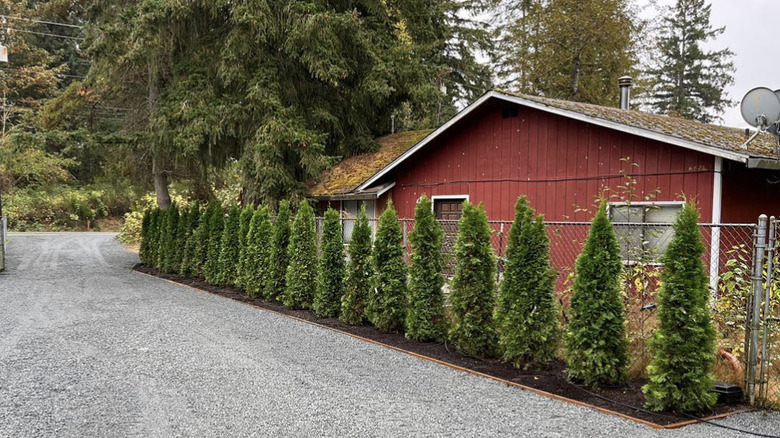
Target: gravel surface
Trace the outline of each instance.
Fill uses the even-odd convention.
[[[589,436],[677,437],[740,436],[705,424],[672,431],[657,431],[639,424],[523,391],[225,299],[130,271],[138,257],[122,248],[110,234],[88,233],[50,234],[11,234],[8,271],[0,275],[0,436],[24,437],[51,436],[351,436],[362,437],[385,436]],[[733,416],[720,423],[766,433],[780,433],[780,415],[753,413]]]

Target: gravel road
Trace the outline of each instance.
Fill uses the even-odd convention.
[[[48,234],[10,234],[8,271],[0,275],[0,436],[17,437],[135,436],[154,437],[183,436],[367,436],[470,436],[683,437],[742,436],[703,424],[672,431],[657,431],[626,420],[562,402],[555,401],[248,306],[130,271],[138,256],[123,249],[110,234],[88,233]],[[721,423],[765,433],[780,433],[780,415],[752,413],[731,417]]]

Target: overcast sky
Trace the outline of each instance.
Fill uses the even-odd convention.
[[[736,68],[735,83],[727,90],[730,98],[738,103],[727,111],[723,114],[723,124],[738,127],[747,127],[740,114],[739,102],[746,92],[755,87],[762,86],[775,90],[780,88],[780,50],[776,44],[780,30],[780,0],[709,0],[712,6],[711,21],[713,27],[726,26],[725,32],[710,46],[711,49],[720,49],[728,46],[735,54],[734,63]],[[659,4],[673,5],[675,0],[659,0]]]

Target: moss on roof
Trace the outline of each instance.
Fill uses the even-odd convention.
[[[528,95],[518,94],[501,91],[501,93],[517,97],[550,107],[573,112],[654,132],[709,146],[732,151],[766,156],[774,158],[780,158],[780,154],[775,153],[775,139],[771,134],[765,133],[758,136],[749,146],[747,151],[741,147],[747,138],[744,129],[709,124],[665,115],[653,114],[632,110],[628,111],[616,108]]]
[[[381,137],[376,140],[380,147],[377,152],[358,155],[345,159],[323,174],[319,183],[312,187],[310,195],[315,197],[320,196],[345,194],[351,192],[361,184],[381,170],[412,147],[429,134],[432,130],[424,130],[420,131],[406,131],[388,135]]]

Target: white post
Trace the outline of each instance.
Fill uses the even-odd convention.
[[[720,253],[720,227],[715,226],[711,230],[710,248],[709,277],[709,284],[711,296],[711,304],[714,305],[717,298],[717,290],[719,273]],[[721,224],[722,197],[722,177],[723,159],[720,157],[715,157],[714,162],[711,224]]]

